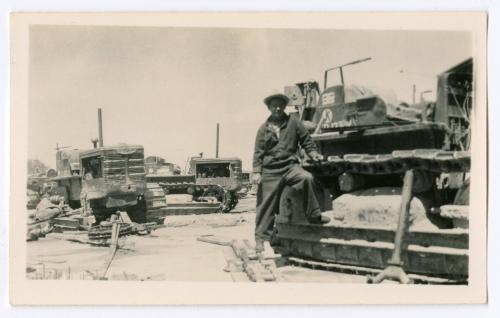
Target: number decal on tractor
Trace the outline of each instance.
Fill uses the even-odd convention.
[[[325,106],[329,105],[334,104],[336,99],[336,95],[335,92],[330,92],[322,95],[322,105]]]

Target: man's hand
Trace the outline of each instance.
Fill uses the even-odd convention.
[[[261,183],[261,179],[262,179],[261,173],[253,173],[252,176],[252,182],[255,184],[259,184]]]
[[[320,162],[324,160],[324,157],[322,155],[315,151],[313,151],[308,154],[309,156],[312,160],[312,161],[316,162]]]

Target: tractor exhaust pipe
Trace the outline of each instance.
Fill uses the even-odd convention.
[[[98,125],[99,137],[98,139],[99,143],[99,147],[103,147],[103,135],[102,118],[102,109],[100,108],[98,108]]]
[[[219,158],[219,123],[217,123],[216,130],[216,148],[215,157],[218,158]]]

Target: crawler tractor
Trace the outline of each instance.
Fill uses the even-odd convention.
[[[121,144],[116,146],[102,147],[86,150],[58,150],[56,154],[56,175],[48,180],[56,184],[55,193],[64,197],[64,202],[70,205],[73,209],[82,208],[83,215],[94,215],[97,225],[101,221],[105,220],[112,214],[118,211],[127,211],[132,221],[139,223],[152,222],[160,222],[164,219],[166,205],[164,192],[158,184],[153,182],[146,182],[143,146]]]
[[[160,221],[163,216],[162,211],[166,206],[164,191],[155,183],[147,183],[145,177],[144,150],[142,146],[121,144],[117,146],[97,148],[80,152],[81,184],[81,203],[85,210],[92,211],[97,221],[104,220],[112,213],[119,211],[127,211],[132,221],[139,223]]]
[[[195,193],[201,193],[201,196],[215,196],[222,205],[222,212],[228,212],[235,208],[238,202],[238,197],[237,192],[241,189],[242,181],[242,164],[240,158],[192,158],[190,162],[190,173],[196,175],[196,184]]]
[[[154,182],[158,182],[167,195],[172,194],[186,194],[193,195],[193,202],[203,202],[204,211],[205,209],[208,213],[207,206],[209,198],[215,198],[220,205],[219,207],[222,212],[228,212],[235,208],[238,202],[238,192],[242,186],[242,181],[241,160],[238,158],[212,158],[192,157],[189,161],[189,166],[187,174],[171,175],[163,175],[156,173],[147,174],[147,180]]]
[[[293,115],[301,118],[326,160],[318,164],[312,164],[305,157],[302,166],[313,174],[318,183],[318,197],[327,199],[322,201],[325,212],[333,220],[325,225],[309,224],[303,215],[301,197],[290,187],[283,188],[272,246],[295,264],[379,276],[370,278],[368,282],[378,282],[386,278],[406,282],[443,282],[466,283],[468,278],[468,204],[470,157],[468,150],[470,131],[469,116],[472,110],[473,97],[472,84],[473,59],[469,59],[438,75],[437,101],[426,106],[422,114],[414,111],[397,111],[401,107],[413,107],[391,104],[369,89],[354,85],[347,85],[343,79],[346,66],[364,61],[357,61],[326,70],[322,92],[317,82],[311,81],[284,88],[296,110]],[[327,86],[328,74],[334,70],[338,71],[341,85]]]
[[[57,183],[56,192],[64,197],[64,201],[73,208],[81,208],[84,216],[94,215],[97,226],[118,211],[126,211],[132,221],[139,223],[154,222],[162,222],[165,215],[164,211],[166,207],[165,194],[160,186],[153,182],[146,182],[146,175],[143,145],[136,145],[121,144],[114,146],[104,146],[103,141],[102,116],[102,110],[98,108],[98,118],[99,138],[92,140],[93,148],[88,150],[68,149],[57,149],[56,158],[56,170],[50,181]]]

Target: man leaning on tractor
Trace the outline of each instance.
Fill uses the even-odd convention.
[[[285,94],[275,93],[263,99],[271,113],[270,117],[258,129],[255,145],[253,161],[253,181],[259,185],[257,196],[256,226],[255,231],[256,251],[261,253],[264,249],[264,241],[269,241],[273,230],[275,216],[278,211],[280,194],[284,186],[291,186],[303,195],[304,213],[310,223],[320,224],[329,222],[329,218],[321,214],[320,205],[315,194],[315,183],[312,175],[301,167],[298,154],[299,146],[305,151],[312,160],[318,162],[324,159],[319,153],[307,130],[298,118],[286,114],[285,109],[290,99]]]

